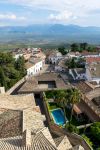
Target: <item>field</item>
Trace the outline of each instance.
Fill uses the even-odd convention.
[[[72,34],[58,35],[54,34],[56,35],[35,35],[32,33],[16,33],[12,32],[14,33],[9,32],[11,33],[4,33],[0,34],[0,51],[7,51],[12,50],[16,48],[35,47],[40,47],[45,50],[46,49],[52,49],[57,48],[61,46],[66,46],[64,47],[69,48],[69,46],[70,44],[75,42],[79,43],[82,42],[86,42],[90,44],[94,44],[98,45],[100,42],[100,35],[92,35],[94,36],[86,35],[82,34],[82,35],[77,34],[76,36],[76,34]]]
[[[42,42],[36,41],[34,42],[12,42],[0,43],[0,51],[7,52],[5,51],[10,51],[17,48],[26,48],[31,47],[29,48],[33,47],[42,48],[43,50],[50,49],[55,49],[61,46],[63,46],[69,49],[70,45],[66,43],[62,42],[61,43],[57,42],[50,42],[50,40],[47,44],[47,42]]]

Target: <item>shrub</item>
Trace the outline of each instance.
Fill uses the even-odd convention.
[[[100,141],[100,122],[98,122],[94,123],[90,128],[90,131],[93,136],[98,140]]]
[[[78,134],[79,133],[79,129],[77,129],[77,127],[71,124],[70,125],[68,124],[67,123],[65,127],[68,129],[69,132],[74,132]]]
[[[83,134],[82,136],[91,147],[93,146],[93,144],[89,138],[85,135]]]

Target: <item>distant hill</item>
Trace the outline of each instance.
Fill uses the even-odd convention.
[[[41,41],[41,39],[45,42],[51,41],[60,42],[58,41],[65,42],[65,41],[72,42],[79,42],[84,41],[92,43],[96,43],[96,44],[100,43],[100,27],[91,27],[93,26],[87,27],[83,27],[75,25],[67,25],[56,24],[52,25],[36,25],[24,26],[4,27],[0,27],[0,42],[16,42],[14,41],[21,42],[32,42]]]
[[[37,34],[64,34],[71,33],[69,34],[80,33],[93,33],[95,34],[99,32],[100,34],[100,27],[91,27],[93,26],[87,27],[82,27],[75,25],[67,25],[55,24],[53,25],[39,25],[23,26],[16,26],[12,27],[14,26],[10,27],[12,26],[8,27],[10,26],[6,27],[0,27],[0,32],[4,33],[7,32],[5,33],[9,32],[8,33],[14,32],[27,33],[31,32]]]

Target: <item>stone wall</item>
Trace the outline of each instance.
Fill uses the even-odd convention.
[[[27,77],[26,75],[24,78],[23,78],[19,81],[5,93],[8,94],[12,94],[15,90],[16,92],[16,89],[26,81]]]

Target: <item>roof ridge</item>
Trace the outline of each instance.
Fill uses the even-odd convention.
[[[64,139],[65,135],[58,137],[54,139],[54,141],[57,147],[58,147],[62,140]]]
[[[48,146],[51,147],[50,150],[57,150],[57,149],[45,136],[42,131],[42,129],[37,135],[37,137],[35,138],[40,138],[42,134],[41,142],[42,144],[42,142]],[[43,139],[44,137],[45,139],[46,140]],[[40,137],[38,137],[38,136],[39,136]],[[52,148],[54,149],[51,149]]]

